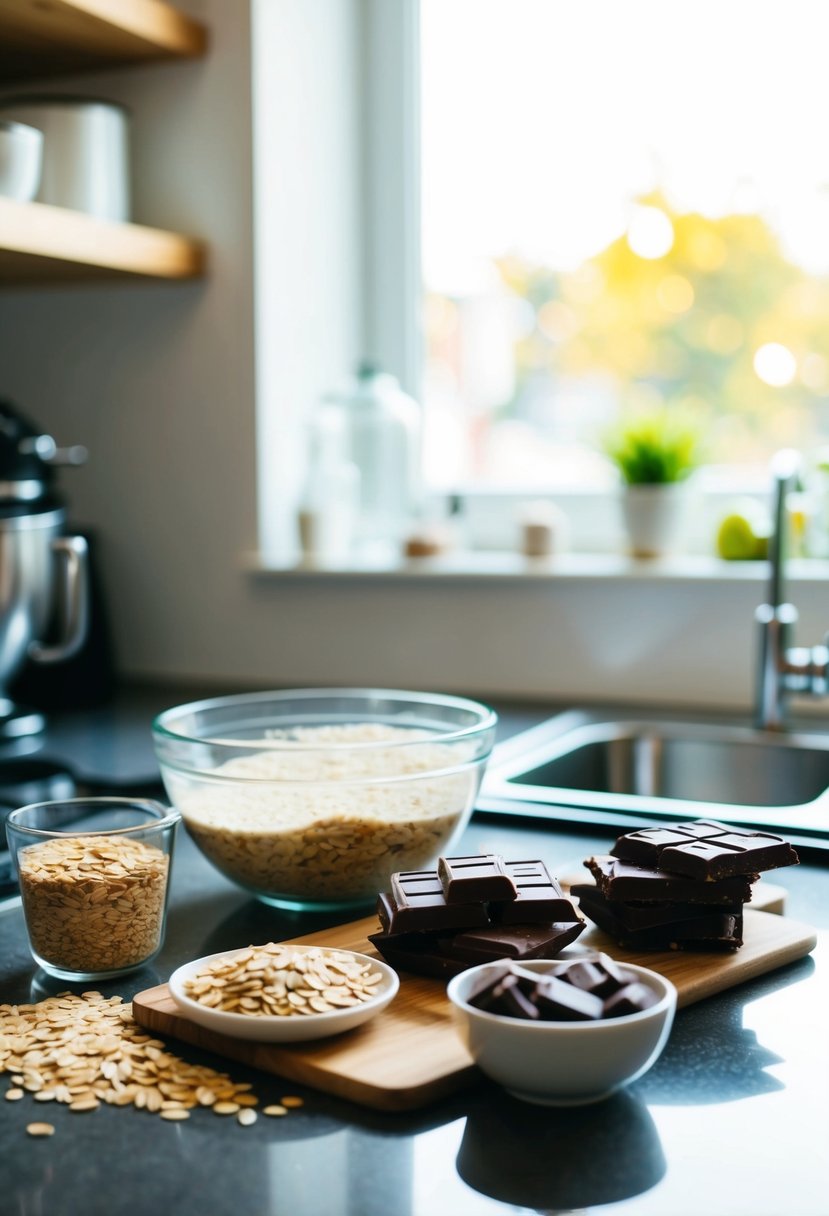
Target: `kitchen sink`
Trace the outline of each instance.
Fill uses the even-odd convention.
[[[573,711],[559,715],[500,744],[493,753],[479,805],[483,812],[514,813],[587,824],[628,826],[648,819],[721,818],[733,823],[775,828],[807,835],[829,847],[829,736],[811,728],[783,732],[758,730],[725,718],[644,717],[634,712]]]

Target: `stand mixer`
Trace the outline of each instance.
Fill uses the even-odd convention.
[[[21,742],[45,729],[43,714],[16,704],[8,695],[9,685],[28,658],[40,663],[53,663],[73,656],[83,644],[88,628],[89,584],[86,541],[82,536],[64,536],[65,507],[54,489],[55,468],[83,464],[87,451],[81,447],[59,448],[52,437],[41,432],[11,405],[0,401],[0,745]]]

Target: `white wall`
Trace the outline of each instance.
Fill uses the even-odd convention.
[[[137,219],[203,235],[211,241],[211,274],[200,284],[16,291],[0,294],[0,392],[19,402],[62,442],[84,442],[91,452],[88,468],[62,475],[75,519],[97,527],[121,666],[129,675],[177,677],[232,687],[277,684],[376,684],[550,697],[748,703],[752,646],[751,614],[760,589],[745,581],[732,585],[570,580],[530,583],[278,579],[244,573],[241,562],[257,544],[257,476],[260,483],[265,547],[281,544],[287,526],[278,506],[280,488],[296,479],[297,451],[286,439],[285,419],[308,409],[320,390],[348,368],[360,348],[360,163],[355,153],[359,51],[353,28],[360,0],[261,0],[256,29],[273,37],[255,52],[265,79],[266,115],[253,132],[250,101],[251,57],[249,0],[207,0],[190,5],[213,29],[213,48],[204,63],[142,68],[84,80],[82,88],[133,103]],[[827,597],[813,585],[798,592],[806,641],[816,640],[829,618]],[[269,148],[257,186],[259,251],[254,259],[251,150]],[[257,464],[256,384],[260,387],[260,460]],[[345,90],[342,108],[325,105],[333,90]],[[258,305],[258,360],[254,345],[255,294]]]

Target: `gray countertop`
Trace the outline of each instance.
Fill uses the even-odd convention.
[[[789,891],[788,913],[821,929],[815,955],[678,1013],[668,1048],[652,1070],[621,1094],[597,1106],[559,1112],[523,1105],[483,1081],[459,1095],[410,1115],[381,1114],[221,1061],[235,1079],[252,1081],[263,1105],[290,1091],[303,1095],[306,1104],[283,1119],[262,1119],[248,1129],[199,1109],[185,1123],[169,1123],[129,1108],[104,1107],[92,1114],[74,1114],[52,1103],[47,1109],[56,1135],[39,1141],[25,1136],[25,1123],[45,1116],[30,1100],[0,1103],[1,1216],[138,1216],[166,1212],[192,1216],[474,1216],[497,1212],[595,1210],[665,1216],[827,1216],[825,1096],[829,1079],[826,1029],[829,989],[823,969],[829,948],[829,875],[824,862],[807,860],[772,877]],[[128,997],[165,979],[180,962],[222,949],[312,931],[339,918],[281,912],[253,901],[214,871],[182,831],[176,851],[166,945],[150,967],[96,988]],[[148,727],[153,712],[186,697],[152,690],[126,693],[104,710],[54,720],[46,750],[89,776],[132,782],[156,778]],[[512,856],[541,855],[558,873],[577,871],[583,857],[610,846],[607,835],[554,829],[535,821],[473,818],[462,847]],[[65,988],[37,972],[28,951],[21,910],[15,901],[0,906],[0,1002],[29,1002]],[[508,706],[504,715],[505,734],[545,717],[543,706]],[[217,1062],[181,1044],[172,1048],[189,1059]]]

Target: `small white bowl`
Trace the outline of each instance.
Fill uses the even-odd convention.
[[[214,1009],[200,1003],[187,996],[184,990],[185,983],[206,964],[237,955],[246,948],[237,948],[192,961],[178,968],[168,980],[169,991],[180,1011],[187,1019],[216,1032],[233,1038],[273,1043],[284,1043],[308,1041],[342,1033],[358,1026],[380,1013],[393,999],[399,988],[398,974],[385,963],[360,953],[331,948],[331,952],[347,956],[360,963],[370,963],[373,972],[380,972],[382,978],[375,993],[370,999],[355,1006],[328,1012],[289,1016],[257,1017]]]
[[[677,994],[674,985],[656,972],[631,964],[619,964],[622,971],[632,979],[646,984],[659,998],[656,1003],[644,1011],[619,1017],[586,1022],[529,1021],[484,1011],[468,1004],[467,998],[491,972],[495,973],[502,964],[490,963],[469,969],[451,980],[447,990],[458,1028],[475,1063],[487,1075],[521,1100],[547,1106],[575,1106],[600,1101],[646,1072],[658,1058],[668,1038],[675,1013]],[[521,963],[521,968],[543,974],[555,970],[560,961],[533,960]]]

